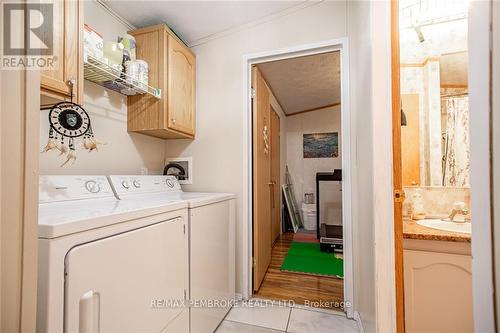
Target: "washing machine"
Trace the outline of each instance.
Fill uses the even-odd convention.
[[[235,195],[230,193],[184,192],[175,176],[112,175],[108,177],[116,194],[123,202],[139,200],[159,200],[156,198],[168,198],[185,202],[188,206],[189,261],[190,283],[189,295],[190,301],[190,329],[192,333],[205,332],[214,332],[229,310],[235,298]]]
[[[121,201],[116,198],[106,176],[41,176],[39,184],[40,194],[38,235],[39,239],[37,328],[39,332],[189,332],[189,308],[182,303],[187,300],[189,285],[188,238],[187,232],[188,214],[187,202],[166,197],[149,200]]]

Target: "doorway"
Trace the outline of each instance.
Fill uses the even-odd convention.
[[[392,38],[393,158],[394,202],[397,326],[398,332],[446,331],[473,332],[472,290],[470,152],[468,62],[468,21],[469,1],[440,2],[399,0],[392,2]]]
[[[248,232],[245,236],[244,259],[248,260],[243,273],[243,298],[254,297],[291,300],[303,304],[307,301],[313,306],[312,302],[324,299],[336,304],[339,308],[347,304],[343,310],[352,318],[352,251],[350,181],[350,146],[347,77],[348,73],[340,69],[347,68],[347,51],[343,48],[345,41],[339,40],[313,45],[246,56],[244,61],[248,87],[248,125],[245,137],[247,145],[246,149],[248,171],[245,186],[244,210],[247,212],[245,222]],[[342,182],[336,182],[342,207],[338,217],[339,223],[343,228],[343,260],[340,265],[343,271],[344,279],[323,274],[292,272],[283,268],[290,251],[295,251],[294,243],[311,243],[317,245],[320,252],[315,230],[306,230],[302,221],[297,227],[303,232],[294,231],[293,220],[296,213],[304,220],[303,209],[304,194],[315,194],[315,181],[316,171],[308,173],[312,182],[293,195],[295,204],[287,204],[287,193],[284,189],[291,178],[301,178],[303,174],[292,177],[288,164],[287,132],[286,125],[294,117],[298,120],[303,116],[319,113],[328,109],[331,113],[331,122],[336,109],[339,116],[338,121],[343,128],[336,133],[317,131],[308,131],[313,140],[324,134],[327,141],[336,142],[335,157],[342,156],[338,160],[339,166],[331,165],[320,171],[334,171],[336,167],[344,173]],[[334,53],[338,56],[338,97],[343,103],[327,103],[290,112],[290,105],[284,102],[281,88],[274,78],[270,79],[270,67],[275,63],[316,56],[322,57]],[[303,133],[300,133],[300,155],[303,156]],[[301,237],[306,242],[297,242],[297,237]],[[296,281],[297,285],[291,285],[291,281]],[[318,155],[315,159],[322,160]],[[298,184],[303,185],[302,179]],[[288,284],[288,291],[284,287]]]

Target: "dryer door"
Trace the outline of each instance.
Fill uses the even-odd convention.
[[[189,309],[182,307],[188,286],[188,267],[187,236],[185,232],[185,222],[181,219],[175,219],[131,231],[78,246],[69,251],[65,260],[66,271],[65,292],[65,332],[179,332],[189,332]]]

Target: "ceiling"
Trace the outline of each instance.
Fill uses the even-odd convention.
[[[284,111],[288,115],[299,112],[329,106],[340,103],[341,100],[340,51],[289,59],[265,63],[258,65],[263,75]]]
[[[467,14],[469,1],[465,0],[442,1],[428,0],[400,0],[400,51],[401,63],[420,63],[425,61],[429,57],[433,57],[467,50],[468,22]]]
[[[187,45],[196,45],[198,41],[209,37],[261,19],[306,2],[302,0],[268,1],[147,1],[113,0],[101,0],[108,6],[129,22],[138,28],[161,23],[167,23]]]

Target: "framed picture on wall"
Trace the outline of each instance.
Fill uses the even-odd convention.
[[[303,158],[334,158],[339,157],[338,140],[338,132],[332,132],[328,133],[321,133],[303,134]]]

